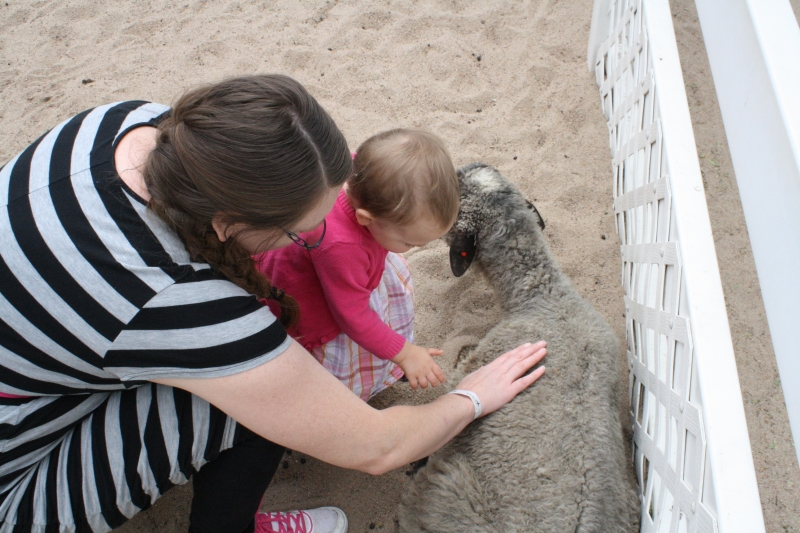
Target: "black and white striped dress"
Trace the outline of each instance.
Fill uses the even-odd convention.
[[[237,424],[206,402],[183,391],[147,383],[151,379],[173,377],[215,377],[239,373],[274,358],[288,347],[290,340],[265,306],[204,264],[192,262],[183,244],[121,180],[114,166],[114,144],[124,133],[138,126],[155,124],[168,107],[132,100],[85,111],[52,129],[0,169],[0,392],[25,398],[0,398],[0,531],[110,531],[150,504],[172,485],[186,482],[193,473],[237,440]]]

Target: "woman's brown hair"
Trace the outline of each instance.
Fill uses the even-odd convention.
[[[156,145],[143,170],[147,190],[152,197],[148,206],[178,234],[194,259],[206,262],[234,283],[258,297],[277,299],[282,307],[280,321],[288,328],[297,320],[297,304],[291,297],[278,290],[257,270],[250,254],[233,236],[221,243],[212,225],[212,219],[219,215],[226,224],[240,223],[255,230],[289,228],[318,204],[330,187],[341,185],[352,173],[352,161],[344,137],[332,119],[299,82],[283,75],[258,75],[231,79],[189,91],[178,100],[167,117],[159,124]]]

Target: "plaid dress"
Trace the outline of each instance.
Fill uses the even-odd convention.
[[[342,332],[337,337],[322,345],[311,350],[312,355],[330,372],[362,399],[366,401],[381,391],[390,386],[403,376],[401,368],[389,360],[379,358],[361,347]],[[414,302],[413,285],[407,261],[400,255],[390,252],[386,258],[384,271],[380,284],[370,295],[370,306],[388,326],[401,335],[410,343],[414,343]]]

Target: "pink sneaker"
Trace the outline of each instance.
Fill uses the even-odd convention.
[[[281,512],[257,513],[255,533],[347,533],[348,527],[347,517],[343,511],[336,507],[321,507],[316,509]]]

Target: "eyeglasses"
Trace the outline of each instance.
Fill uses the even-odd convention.
[[[326,231],[326,220],[323,220],[322,226],[323,228],[322,233],[319,239],[315,244],[311,245],[308,244],[307,241],[300,237],[296,234],[290,231],[283,230],[286,235],[296,244],[308,250],[314,249],[320,245],[325,235]]]

